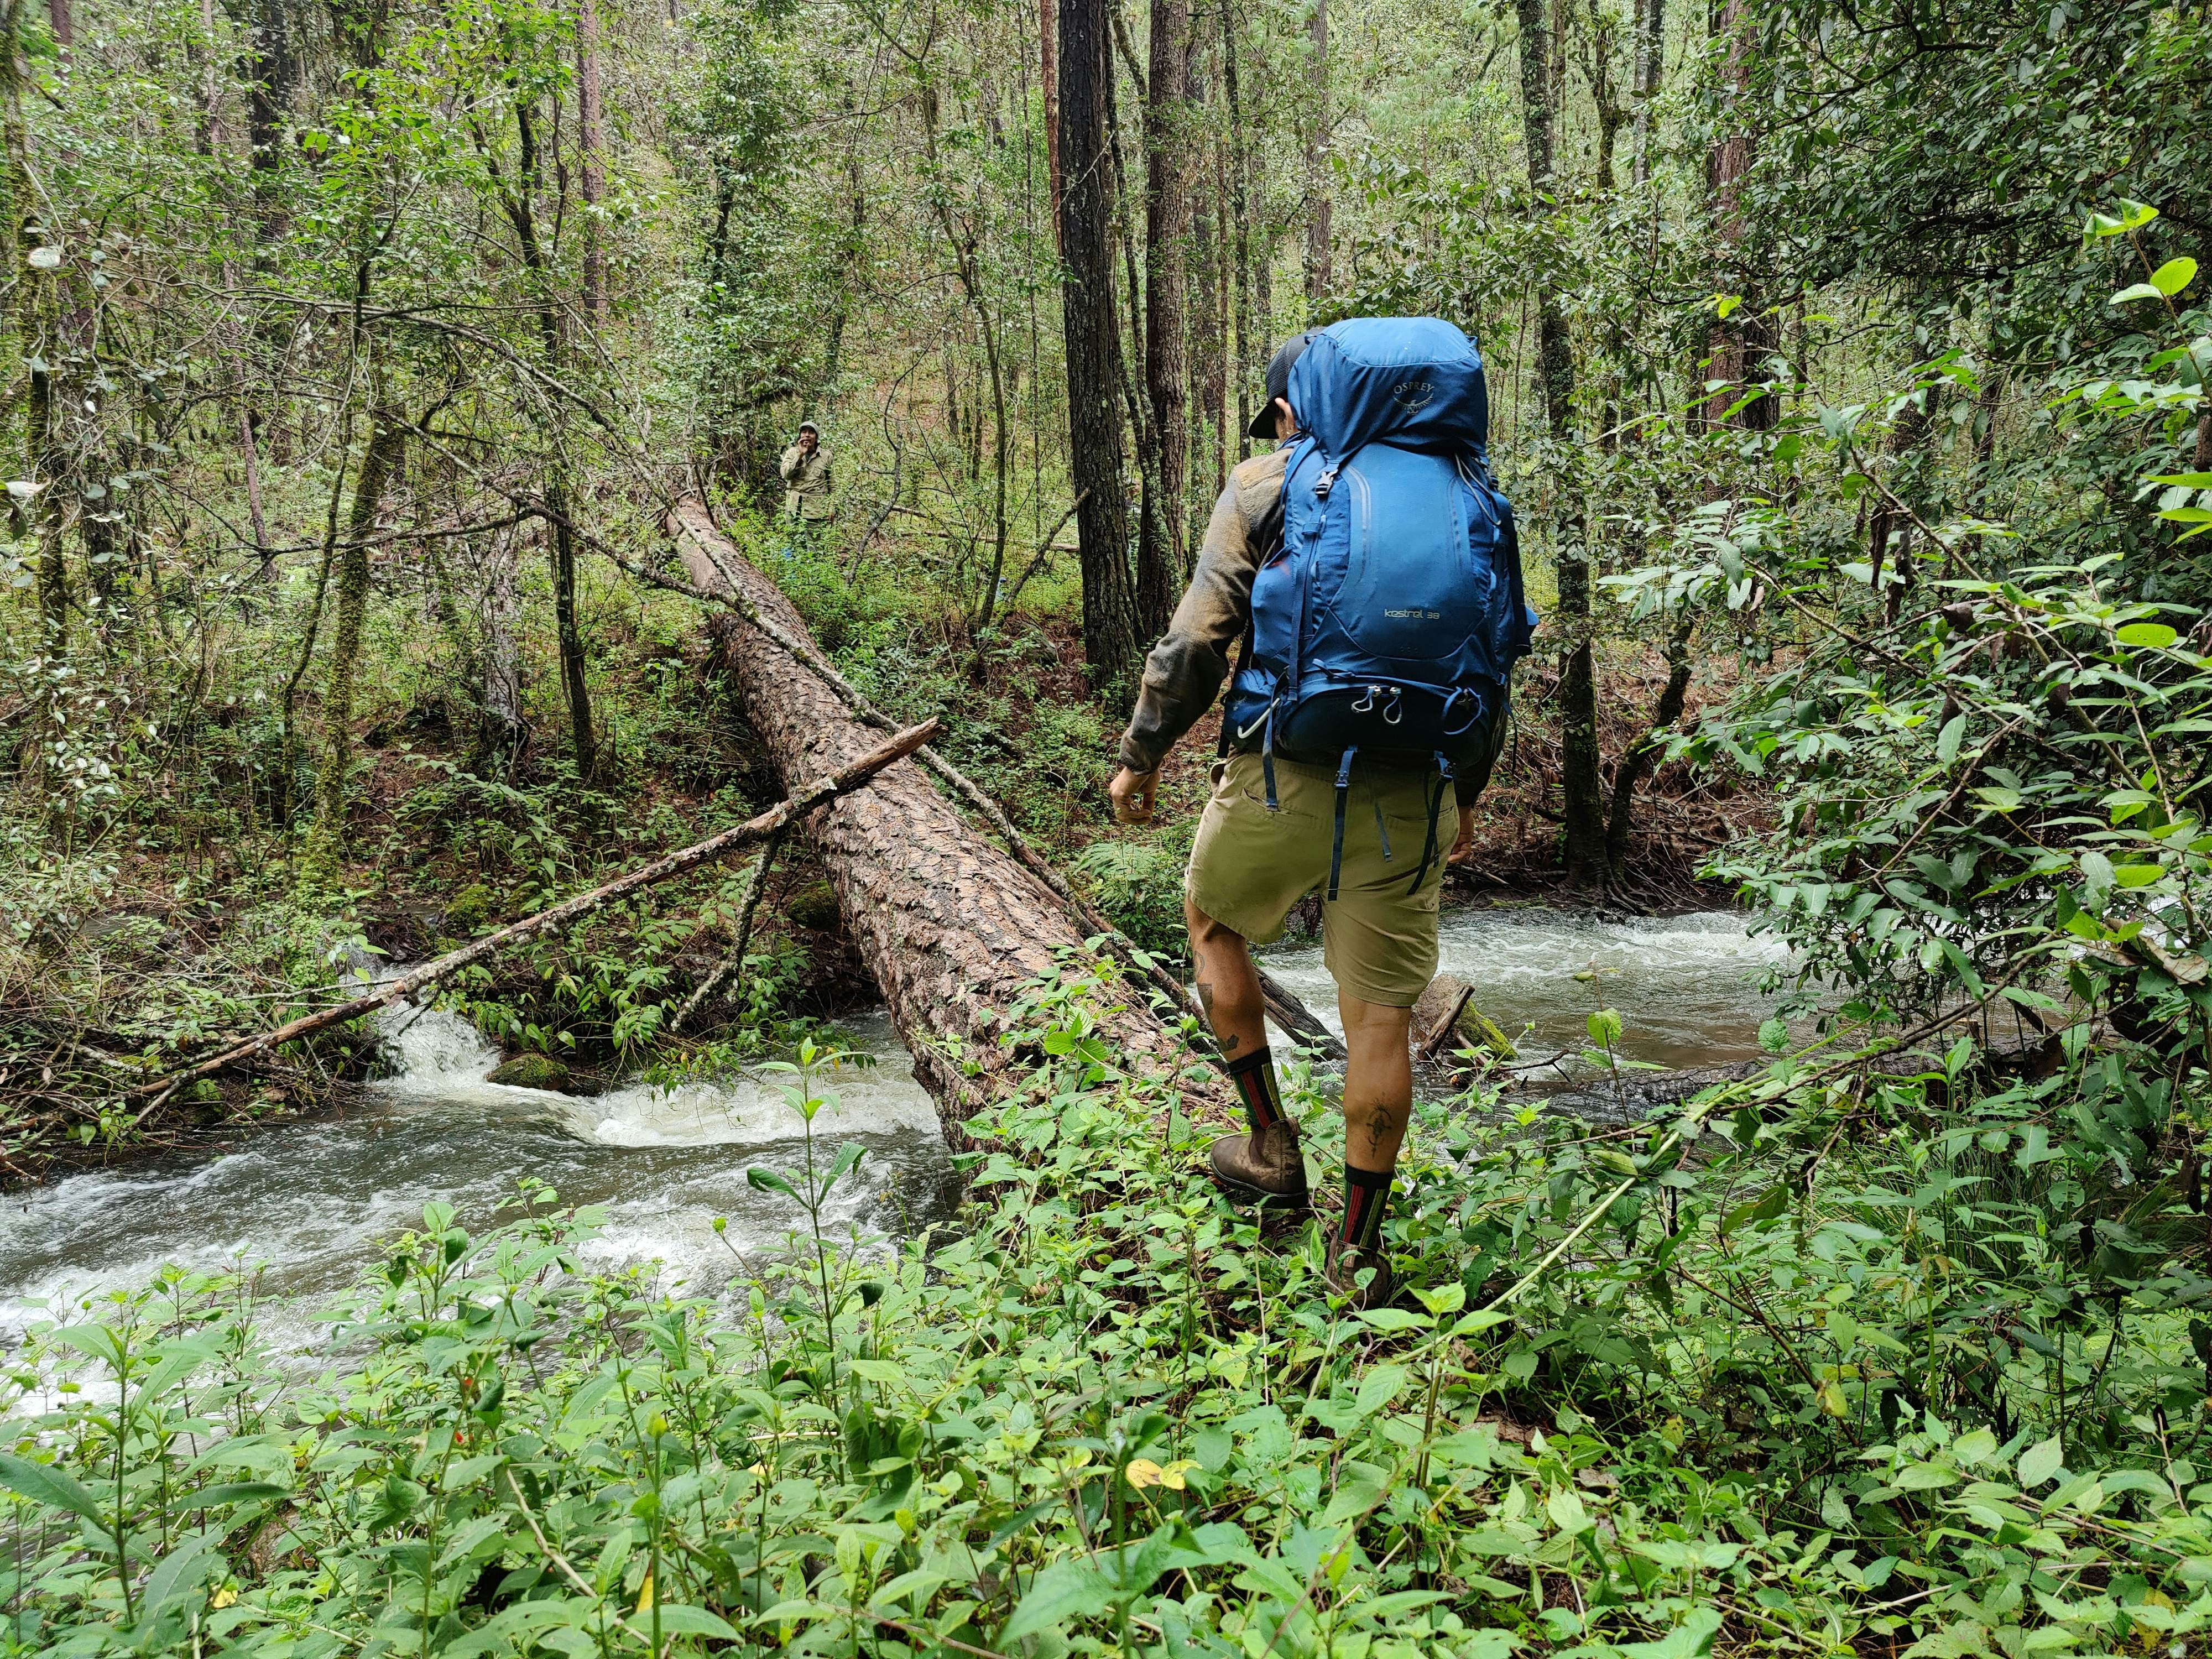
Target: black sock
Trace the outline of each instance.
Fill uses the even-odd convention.
[[[1245,1103],[1251,1126],[1255,1133],[1285,1120],[1270,1047],[1263,1046],[1228,1063],[1226,1069]]]
[[[1371,1250],[1378,1243],[1395,1171],[1375,1172],[1355,1168],[1347,1163],[1345,1168],[1345,1209],[1340,1238],[1364,1250]]]

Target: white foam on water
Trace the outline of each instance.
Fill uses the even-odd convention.
[[[380,1256],[384,1243],[421,1224],[425,1203],[451,1204],[463,1225],[481,1232],[528,1176],[554,1187],[563,1203],[598,1206],[607,1218],[586,1257],[609,1268],[659,1259],[696,1294],[715,1294],[742,1266],[727,1244],[760,1263],[806,1220],[788,1200],[750,1188],[744,1170],[758,1163],[796,1181],[804,1168],[805,1124],[782,1096],[787,1079],[770,1072],[665,1091],[633,1084],[591,1100],[485,1082],[501,1056],[465,1019],[437,1009],[397,1008],[382,1015],[390,1071],[346,1107],[305,1122],[253,1130],[235,1151],[113,1171],[89,1171],[0,1198],[0,1350],[15,1346],[32,1323],[84,1318],[82,1303],[148,1285],[167,1265],[202,1272],[259,1268],[263,1328],[285,1349],[311,1351],[320,1335],[313,1312]],[[823,1224],[836,1237],[901,1232],[946,1209],[957,1188],[933,1107],[885,1014],[857,1021],[851,1046],[879,1057],[873,1066],[850,1061],[817,1070],[813,1092],[835,1097],[813,1122],[817,1166],[826,1167],[845,1139],[860,1139],[869,1155],[830,1199]]]

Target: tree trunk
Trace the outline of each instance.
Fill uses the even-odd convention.
[[[1665,0],[1636,0],[1633,83],[1632,91],[1635,110],[1632,131],[1632,183],[1640,187],[1650,181],[1652,106],[1663,79],[1665,52]]]
[[[1240,460],[1250,453],[1248,429],[1254,415],[1252,378],[1256,358],[1253,342],[1254,232],[1249,164],[1240,94],[1234,9],[1224,4],[1218,11],[1222,33],[1222,63],[1227,118],[1228,179],[1231,209],[1229,241],[1232,267],[1233,301],[1231,308],[1236,341],[1233,374],[1236,389],[1234,453]]]
[[[1626,881],[1627,842],[1636,789],[1665,745],[1662,733],[1671,730],[1682,714],[1692,670],[1690,646],[1695,626],[1695,613],[1686,612],[1669,638],[1665,654],[1670,672],[1655,711],[1651,731],[1624,756],[1617,769],[1607,823],[1607,854],[1610,878],[1617,884]]]
[[[866,792],[834,801],[805,824],[833,884],[853,938],[915,1057],[915,1073],[937,1099],[949,1142],[964,1145],[962,1122],[978,1109],[1024,1086],[1028,1060],[1000,1044],[1031,981],[1054,970],[1056,953],[1081,948],[1083,935],[1053,893],[1003,850],[977,836],[913,763],[888,768]],[[781,778],[803,780],[835,769],[878,741],[823,680],[760,629],[735,616],[722,616],[713,623],[723,665],[745,716],[760,735]],[[1133,993],[1118,997],[1095,1031],[1114,1065],[1182,1079],[1188,1110],[1226,1114],[1221,1087]],[[737,591],[784,632],[804,641],[806,631],[793,606],[715,530],[696,500],[677,507],[669,521],[694,586],[714,592]],[[1070,191],[1082,186],[1071,146]]]
[[[1326,155],[1330,132],[1328,0],[1314,0],[1310,25],[1309,95],[1311,104],[1304,150],[1306,177],[1306,244],[1304,276],[1309,314],[1332,287],[1331,252],[1332,205],[1328,186]]]
[[[1183,569],[1189,571],[1213,500],[1222,486],[1225,473],[1225,316],[1222,228],[1225,198],[1218,144],[1208,143],[1203,151],[1208,165],[1200,169],[1193,185],[1191,307],[1188,331],[1193,390],[1189,423],[1194,488],[1189,489],[1183,537]],[[1194,126],[1202,126],[1206,88],[1194,73],[1190,87]]]
[[[1067,277],[1062,294],[1072,483],[1078,494],[1085,648],[1091,689],[1118,716],[1133,692],[1138,647],[1136,605],[1130,575],[1121,421],[1117,407],[1121,371],[1109,198],[1111,159],[1107,148],[1105,78],[1111,70],[1106,0],[1060,0],[1058,76],[1063,180],[1060,208],[1060,238]]]
[[[1040,47],[1040,73],[1050,205],[1056,251],[1060,247],[1062,182],[1060,149],[1060,112],[1054,28],[1056,0],[1038,0],[1038,27]]]
[[[1150,640],[1165,634],[1180,592],[1183,571],[1182,540],[1188,434],[1185,326],[1186,243],[1190,224],[1188,156],[1190,137],[1187,59],[1190,21],[1187,0],[1152,0],[1147,98],[1146,106],[1146,202],[1145,369],[1156,460],[1141,507],[1137,569],[1139,638]]]
[[[558,649],[565,700],[568,709],[572,743],[572,757],[579,784],[589,787],[598,775],[596,744],[577,611],[574,541],[568,515],[569,511],[565,476],[557,470],[546,486],[546,501],[550,511],[550,550]]]
[[[1719,282],[1734,289],[1741,301],[1730,319],[1719,322],[1707,372],[1707,381],[1719,383],[1706,403],[1708,426],[1733,423],[1753,429],[1771,429],[1779,415],[1771,394],[1763,395],[1731,416],[1729,412],[1741,395],[1741,388],[1773,343],[1771,324],[1753,290],[1757,285],[1743,258],[1741,189],[1756,156],[1755,137],[1747,130],[1727,132],[1713,147],[1707,158],[1709,200],[1715,223]],[[1744,0],[1728,0],[1717,26],[1729,41],[1726,81],[1731,91],[1728,120],[1741,121],[1743,115],[1737,100],[1748,80],[1751,30]]]
[[[379,403],[372,412],[371,432],[349,510],[346,541],[338,550],[333,635],[321,710],[325,750],[317,781],[317,817],[313,840],[321,857],[334,863],[345,842],[348,783],[353,753],[351,741],[355,680],[372,575],[367,540],[375,531],[386,489],[404,456],[407,433],[404,421],[382,404],[382,374],[373,363],[370,380]]]
[[[481,715],[474,765],[480,775],[509,777],[523,735],[519,623],[521,609],[518,589],[517,532],[511,527],[492,532],[481,592],[482,653]]]
[[[581,191],[583,204],[583,298],[585,312],[595,320],[604,316],[606,302],[606,276],[602,212],[605,193],[602,101],[597,0],[579,0],[577,33],[579,137],[581,152]]]
[[[1598,887],[1607,876],[1605,815],[1596,719],[1596,686],[1592,648],[1593,574],[1577,482],[1571,475],[1563,479],[1554,540],[1559,597],[1556,617],[1565,637],[1558,692],[1562,745],[1564,859],[1568,881],[1577,887]],[[1555,189],[1552,90],[1544,0],[1516,0],[1519,23],[1524,136],[1530,186],[1539,196]],[[1575,368],[1570,331],[1548,282],[1540,279],[1538,301],[1538,374],[1550,436],[1565,458],[1572,454]]]

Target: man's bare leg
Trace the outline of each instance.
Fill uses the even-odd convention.
[[[1207,915],[1187,898],[1186,906],[1198,995],[1252,1124],[1250,1134],[1221,1137],[1208,1152],[1215,1174],[1227,1187],[1262,1202],[1303,1211],[1307,1202],[1307,1183],[1296,1127],[1284,1114],[1267,1032],[1262,991],[1245,938]]]
[[[1348,1054],[1343,1100],[1348,1163],[1375,1172],[1394,1170],[1410,1114],[1413,1084],[1409,1042],[1411,1010],[1369,1002],[1340,989],[1338,1000]]]
[[[1187,896],[1184,908],[1190,937],[1197,993],[1209,1024],[1225,1058],[1231,1061],[1267,1047],[1262,991],[1245,938],[1203,913]]]
[[[1340,990],[1339,1000],[1348,1053],[1344,1097],[1346,1145],[1345,1209],[1341,1226],[1331,1250],[1332,1276],[1345,1291],[1353,1290],[1351,1275],[1371,1267],[1376,1272],[1361,1295],[1361,1305],[1377,1305],[1390,1295],[1390,1273],[1380,1248],[1380,1235],[1394,1171],[1409,1119],[1412,1099],[1410,1010],[1373,1003]],[[1342,1260],[1350,1272],[1334,1270]]]

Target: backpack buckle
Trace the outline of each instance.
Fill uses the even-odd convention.
[[[1314,486],[1314,492],[1317,499],[1325,501],[1328,498],[1342,465],[1340,460],[1330,464],[1317,478]]]

